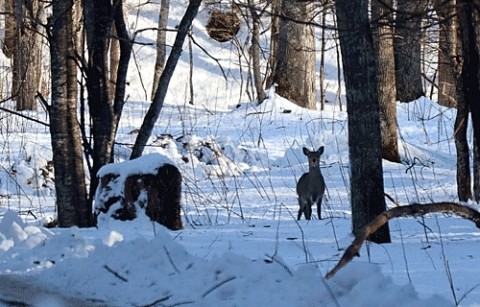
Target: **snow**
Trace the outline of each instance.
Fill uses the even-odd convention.
[[[480,252],[480,232],[471,221],[448,215],[429,215],[422,218],[400,218],[390,222],[392,244],[365,244],[356,258],[328,281],[324,277],[334,266],[352,241],[349,195],[349,172],[347,115],[336,103],[328,103],[324,111],[305,110],[276,95],[274,87],[268,90],[268,99],[261,105],[237,98],[240,84],[233,60],[236,54],[223,44],[213,43],[201,32],[206,10],[202,9],[194,24],[199,43],[208,48],[210,54],[217,55],[233,77],[225,81],[211,59],[197,49],[194,58],[195,105],[189,105],[185,78],[188,74],[188,55],[185,51],[172,82],[166,102],[143,157],[127,163],[131,145],[149,104],[138,79],[132,74],[129,91],[136,100],[126,103],[117,136],[116,161],[126,163],[105,166],[100,172],[114,172],[124,176],[137,172],[150,172],[157,163],[174,163],[182,172],[182,215],[184,230],[171,231],[141,215],[134,221],[121,222],[106,218],[95,228],[48,229],[42,226],[56,217],[52,174],[48,169],[48,161],[51,156],[50,139],[45,128],[23,119],[8,117],[2,119],[4,143],[0,174],[0,306],[23,302],[33,306],[370,306],[480,306],[479,258]],[[399,103],[397,107],[402,164],[383,161],[385,191],[401,205],[439,201],[456,201],[456,162],[453,134],[455,110],[444,108],[425,98],[407,104]],[[304,145],[312,149],[325,146],[320,165],[327,185],[326,200],[322,208],[323,220],[296,221],[297,204],[295,182],[309,168],[301,149]],[[131,0],[134,19],[132,27],[154,27],[158,7],[152,4],[137,6]],[[154,61],[153,48],[139,48],[136,55],[138,71],[151,71]],[[172,5],[171,14],[178,22],[183,10]],[[139,34],[139,39],[154,41],[154,32]],[[145,73],[143,82],[148,85],[150,76]],[[39,109],[37,118],[45,118],[45,113]],[[472,208],[479,209],[478,204],[468,203]],[[388,207],[395,206],[387,199]]]

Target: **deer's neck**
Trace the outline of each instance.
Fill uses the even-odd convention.
[[[317,167],[311,167],[309,170],[309,176],[312,178],[318,178],[322,177],[319,166],[315,166]]]

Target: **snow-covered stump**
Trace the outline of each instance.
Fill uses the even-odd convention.
[[[104,214],[118,220],[134,220],[142,210],[150,219],[159,223],[172,230],[182,229],[181,212],[181,187],[182,177],[177,167],[167,158],[159,154],[150,154],[136,159],[119,163],[110,164],[103,167],[98,171],[99,183],[95,197],[95,214],[99,219]]]

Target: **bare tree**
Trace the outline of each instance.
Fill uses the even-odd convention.
[[[359,234],[365,226],[386,209],[384,194],[383,172],[381,150],[380,111],[378,93],[377,71],[370,22],[368,14],[368,0],[336,0],[336,11],[342,58],[348,108],[348,136],[351,173],[351,196],[353,231],[355,235]],[[391,242],[388,224],[381,226],[379,231],[371,236],[370,240],[379,243]]]
[[[167,93],[169,83],[177,64],[181,54],[183,44],[193,21],[197,13],[202,0],[190,0],[185,13],[179,25],[177,35],[173,47],[159,81],[155,95],[149,109],[146,114],[133,148],[132,150],[131,159],[141,156],[154,127],[164,103],[164,100]]]
[[[313,26],[311,24],[314,14],[314,3],[309,1],[299,2],[292,0],[282,0],[281,13],[278,32],[275,37],[279,40],[274,43],[276,46],[273,75],[271,79],[273,83],[277,85],[277,93],[281,96],[288,99],[300,106],[312,109],[316,109],[315,72],[315,39]]]
[[[392,25],[393,17],[393,0],[375,0],[371,2],[373,39],[377,63],[378,87],[378,94],[380,105],[380,123],[382,140],[381,145],[381,150],[383,158],[393,162],[400,162],[400,158],[398,150],[398,139],[397,134],[398,130],[396,116],[396,84],[393,39],[393,29]]]
[[[77,117],[77,66],[75,60],[74,44],[72,38],[74,34],[72,16],[73,0],[53,0],[52,5],[52,12],[50,42],[52,87],[52,95],[50,113],[50,129],[52,141],[53,159],[55,174],[55,184],[57,200],[59,226],[64,227],[76,226],[85,227],[92,226],[92,209],[87,200],[87,192],[84,173],[84,161],[82,151],[81,137]]]

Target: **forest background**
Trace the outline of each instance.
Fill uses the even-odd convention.
[[[407,1],[388,2],[340,1],[334,3],[284,2],[208,3],[189,1],[180,23],[167,28],[169,1],[160,3],[158,27],[143,27],[124,18],[129,9],[148,4],[101,1],[83,2],[55,1],[47,5],[31,1],[22,7],[6,0],[4,54],[11,59],[11,65],[5,65],[5,102],[15,101],[14,108],[2,109],[17,116],[31,116],[23,110],[38,110],[37,101],[47,111],[52,144],[52,160],[59,226],[92,226],[92,208],[96,186],[96,173],[102,166],[115,160],[115,147],[132,147],[130,158],[140,157],[149,140],[168,93],[168,86],[185,45],[188,50],[189,70],[181,76],[185,83],[184,103],[197,105],[196,92],[195,72],[196,50],[211,62],[210,67],[221,72],[226,81],[234,78],[235,85],[225,94],[215,94],[215,111],[248,101],[260,104],[267,98],[268,91],[274,83],[276,93],[308,109],[323,109],[327,103],[333,103],[342,110],[344,90],[347,98],[348,128],[355,134],[349,134],[349,156],[351,165],[350,190],[352,209],[353,232],[358,234],[368,222],[385,210],[382,158],[399,163],[403,160],[398,148],[396,101],[409,102],[425,96],[442,104],[457,107],[454,132],[457,161],[457,196],[459,201],[478,199],[478,167],[473,142],[469,143],[467,137],[469,112],[472,116],[474,136],[478,109],[478,52],[476,23],[479,5],[469,2],[435,1],[412,5]],[[134,144],[114,144],[124,105],[133,94],[152,102],[145,115]],[[207,34],[222,43],[222,49],[237,53],[238,62],[229,62],[212,55],[198,40]],[[148,46],[155,46],[157,59],[151,83],[139,67],[135,56]],[[200,6],[207,22],[201,30],[191,26]],[[387,225],[370,239],[377,242],[390,242]],[[334,59],[343,70],[330,71],[326,59]],[[158,33],[156,42],[141,36],[150,31]],[[51,62],[47,64],[39,53],[42,49],[50,54]],[[172,34],[170,42],[166,42],[167,33]]]

